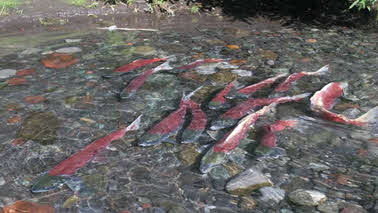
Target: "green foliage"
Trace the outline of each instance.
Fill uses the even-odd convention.
[[[368,9],[370,11],[372,7],[377,1],[378,0],[355,0],[351,5],[349,8],[350,9],[354,7],[358,7],[358,10],[364,9]]]
[[[22,2],[19,0],[0,0],[0,15],[7,15],[10,9],[17,9],[17,5],[18,7]]]
[[[191,13],[196,14],[194,13],[199,13],[201,6],[200,4],[195,4],[191,6],[190,11]]]
[[[87,4],[87,0],[68,0],[69,3],[76,6],[86,6]]]

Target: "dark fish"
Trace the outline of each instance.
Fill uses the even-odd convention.
[[[199,104],[191,100],[187,101],[187,105],[191,111],[192,117],[191,123],[189,125],[184,131],[182,137],[182,143],[188,143],[195,142],[201,135],[204,131],[206,126],[207,121],[207,117],[206,115],[201,109]]]
[[[229,127],[237,123],[238,120],[258,107],[268,105],[274,103],[279,104],[294,101],[298,101],[303,99],[310,95],[310,93],[304,93],[299,95],[273,98],[263,98],[257,99],[251,98],[241,103],[230,109],[226,112],[220,116],[219,120],[215,120],[212,124],[211,129],[214,130],[218,130],[220,129]]]

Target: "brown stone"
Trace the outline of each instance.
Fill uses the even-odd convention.
[[[4,206],[3,211],[5,213],[15,213],[19,212],[36,213],[54,213],[55,211],[53,207],[46,205],[44,205],[27,201],[16,201],[15,203],[7,206]]]

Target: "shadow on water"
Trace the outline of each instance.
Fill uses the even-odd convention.
[[[367,24],[374,14],[369,15],[368,11],[359,11],[356,9],[349,10],[350,2],[348,1],[332,0],[310,0],[306,1],[300,0],[273,0],[269,1],[257,0],[212,0],[208,1],[200,0],[204,10],[205,10],[215,7],[221,8],[223,13],[237,20],[240,20],[248,22],[248,19],[258,16],[270,17],[273,20],[284,19],[286,25],[291,25],[296,23],[313,24],[320,26],[327,27],[335,25],[339,26],[356,27]]]

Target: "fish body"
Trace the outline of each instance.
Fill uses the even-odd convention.
[[[280,121],[276,121],[274,124],[268,125],[264,127],[265,133],[262,138],[261,141],[260,146],[269,147],[267,148],[272,148],[276,147],[276,143],[277,139],[276,132],[282,131],[287,128],[292,128],[298,124],[298,121],[296,120],[278,120]]]
[[[267,87],[271,85],[279,79],[287,76],[288,74],[286,73],[284,73],[264,80],[260,82],[243,88],[238,90],[232,94],[229,95],[228,98],[232,98],[240,96],[243,97],[247,97],[252,94],[261,89],[262,88]]]
[[[130,131],[139,129],[141,116],[139,116],[136,120],[127,127],[118,130],[111,133],[106,136],[96,140],[82,149],[82,150],[74,154],[60,163],[44,175],[39,178],[35,184],[33,184],[31,191],[34,192],[39,192],[48,191],[52,189],[56,188],[60,186],[64,183],[65,178],[74,174],[78,171],[77,170],[83,167],[91,160],[95,157],[95,155],[107,147],[112,141],[117,140],[123,137],[127,131]]]
[[[290,89],[291,85],[298,80],[305,76],[316,76],[323,75],[327,73],[329,69],[329,65],[327,65],[314,72],[301,72],[292,74],[286,78],[286,80],[280,84],[275,88],[275,92],[285,92]]]
[[[165,61],[169,59],[167,58],[153,58],[151,59],[139,59],[132,62],[128,64],[122,66],[114,70],[114,72],[121,73],[125,73],[144,66],[155,63],[156,62]]]
[[[206,127],[207,121],[207,117],[205,113],[202,110],[199,104],[191,100],[187,101],[187,105],[189,108],[192,114],[192,119],[189,125],[184,131],[182,137],[182,143],[188,143],[195,142],[201,135],[204,131]]]
[[[154,126],[141,137],[138,143],[139,146],[149,146],[158,145],[171,136],[176,134],[182,127],[183,123],[184,123],[187,110],[194,102],[190,100],[190,97],[194,95],[195,92],[202,88],[202,86],[185,96],[185,94],[181,100],[179,108],[170,114],[165,118]]]
[[[168,61],[164,63],[155,68],[148,70],[144,72],[143,73],[132,80],[130,82],[122,92],[121,91],[120,97],[121,99],[125,99],[130,97],[135,94],[140,87],[143,86],[146,81],[147,81],[148,77],[152,75],[152,74],[162,70],[169,70],[173,68],[169,65],[169,62],[171,61]]]
[[[210,101],[208,105],[209,109],[211,109],[215,110],[228,107],[227,103],[226,105],[226,100],[225,96],[235,87],[235,82],[231,82]]]
[[[319,114],[326,119],[334,122],[352,125],[359,126],[376,126],[378,123],[378,106],[374,107],[364,114],[359,117],[355,119],[351,119],[341,114],[333,113],[335,112],[330,111],[334,105],[334,101],[343,94],[344,89],[349,85],[344,82],[333,82],[328,84],[319,91],[318,91],[310,98],[311,104],[311,109]]]
[[[230,109],[220,116],[220,119],[213,122],[211,128],[213,130],[218,130],[220,129],[229,127],[237,123],[238,120],[244,116],[258,107],[268,105],[274,103],[279,104],[294,101],[298,101],[303,99],[309,96],[311,94],[309,93],[305,93],[298,95],[294,96],[290,96],[271,98],[263,98],[257,99],[251,98],[241,103]]]
[[[259,110],[244,117],[237,125],[234,129],[229,132],[208,151],[205,155],[201,161],[200,169],[202,173],[207,173],[210,169],[219,164],[225,161],[226,155],[233,150],[239,145],[240,141],[246,137],[249,128],[256,122],[259,117],[265,114],[273,109],[277,105],[274,103],[266,106]]]
[[[168,138],[172,135],[176,134],[181,128],[184,122],[185,115],[187,110],[187,105],[182,102],[184,101],[182,101],[179,108],[170,114],[165,118],[157,124],[141,137],[138,144],[140,146],[151,146],[160,144],[162,142]]]

